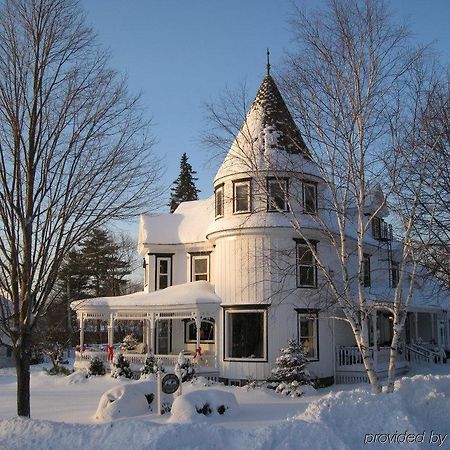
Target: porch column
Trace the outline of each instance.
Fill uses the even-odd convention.
[[[114,316],[112,312],[110,315],[108,329],[108,346],[113,346],[114,336]]]
[[[151,341],[150,322],[148,316],[144,323],[145,341],[145,343],[147,351],[148,352],[152,350],[153,352]]]
[[[418,313],[416,312],[414,312],[414,316],[415,330],[415,343],[417,343],[419,337],[418,328]]]
[[[83,352],[84,348],[84,314],[82,311],[80,314],[80,351]]]
[[[371,316],[372,322],[373,343],[373,353],[374,369],[377,370],[378,356],[378,348],[379,348],[378,344],[377,323],[377,311],[373,312]]]
[[[195,317],[196,333],[196,348],[197,350],[200,346],[201,334],[200,336],[201,322],[201,317],[197,316]]]
[[[217,314],[214,318],[215,322],[214,323],[214,354],[215,352],[214,359],[214,368],[218,369],[219,354],[218,354],[220,346],[219,345],[219,324],[220,316],[221,315]]]
[[[156,353],[155,342],[155,318],[154,313],[151,313],[150,318],[150,349],[154,354]]]

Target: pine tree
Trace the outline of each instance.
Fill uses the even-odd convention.
[[[130,379],[134,376],[130,367],[130,363],[125,359],[123,355],[119,352],[114,356],[113,365],[113,369],[111,372],[111,377],[116,378],[120,378],[122,377]]]
[[[302,395],[304,390],[301,386],[310,383],[310,376],[306,368],[308,361],[302,343],[292,338],[288,342],[288,346],[281,349],[281,355],[276,360],[276,367],[272,371],[272,375],[268,381],[272,382],[271,386],[276,392],[293,397],[298,397]]]
[[[281,349],[281,355],[276,360],[276,367],[272,370],[272,374],[270,381],[282,382],[287,383],[291,383],[295,381],[301,384],[307,384],[309,380],[309,375],[306,369],[308,362],[301,342],[298,342],[293,338],[288,341],[288,346]]]
[[[188,201],[197,200],[200,190],[197,189],[194,182],[199,179],[192,176],[197,173],[192,168],[188,161],[187,153],[183,153],[180,163],[180,175],[174,182],[174,186],[171,190],[171,198],[168,205],[172,214],[181,202]]]
[[[120,247],[109,234],[105,229],[95,229],[87,239],[83,241],[80,247],[81,257],[89,276],[88,287],[94,297],[122,295],[123,287],[127,284],[126,275],[131,273],[130,266],[130,262],[122,259],[120,253]]]
[[[158,361],[152,352],[147,352],[145,359],[144,364],[140,370],[141,374],[141,379],[150,378],[160,372],[164,373],[165,370],[160,361]]]
[[[175,367],[175,373],[176,373],[180,372],[182,380],[182,382],[189,381],[193,379],[195,375],[195,369],[193,365],[189,359],[185,356],[184,356],[183,352],[184,351],[180,352],[178,357],[178,361]]]

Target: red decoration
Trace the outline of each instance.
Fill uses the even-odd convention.
[[[194,356],[193,355],[193,359],[196,359],[198,355],[200,358],[202,355],[202,348],[199,346],[200,347],[196,348],[196,352]]]
[[[109,345],[107,347],[107,359],[108,361],[112,361],[113,359],[113,346]]]

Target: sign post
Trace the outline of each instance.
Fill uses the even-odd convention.
[[[158,415],[161,415],[162,403],[162,392],[166,394],[174,394],[179,388],[181,393],[181,385],[180,378],[175,374],[167,374],[161,379],[161,372],[158,371],[157,376],[157,401]]]

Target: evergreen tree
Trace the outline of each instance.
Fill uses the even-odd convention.
[[[184,351],[180,352],[178,357],[178,361],[175,367],[175,373],[176,373],[180,372],[182,380],[182,382],[190,381],[194,378],[195,374],[195,369],[191,361],[185,356],[184,356],[183,352]]]
[[[289,383],[296,382],[303,384],[307,384],[309,381],[309,374],[306,368],[308,361],[301,342],[298,342],[292,338],[288,342],[288,346],[281,349],[281,355],[276,360],[276,367],[272,370],[272,374],[270,381]]]
[[[91,291],[92,295],[96,297],[105,296],[113,296],[122,294],[123,288],[126,284],[125,276],[131,273],[129,261],[121,259],[119,250],[119,246],[110,236],[106,230],[100,229],[95,229],[87,239],[83,241],[80,247],[82,258],[89,275],[89,280],[88,287]]]
[[[133,377],[133,373],[130,367],[130,363],[125,359],[123,355],[119,352],[114,357],[113,364],[113,368],[111,372],[111,377],[116,378],[120,378],[122,377],[130,379]]]
[[[268,381],[272,382],[269,387],[273,388],[276,392],[293,397],[298,397],[304,394],[304,389],[301,385],[310,384],[310,376],[306,368],[308,361],[302,343],[297,342],[295,339],[289,339],[287,347],[281,349],[281,355],[276,360],[276,367],[272,371],[272,376]]]
[[[160,361],[158,361],[152,352],[147,352],[145,360],[143,365],[140,370],[141,374],[141,379],[150,378],[160,372],[164,373],[165,370]]]
[[[197,200],[200,190],[197,189],[194,182],[199,179],[193,176],[197,173],[192,168],[188,161],[187,153],[183,153],[180,163],[180,175],[174,182],[174,186],[171,190],[171,198],[168,205],[172,214],[181,202],[188,201]]]

